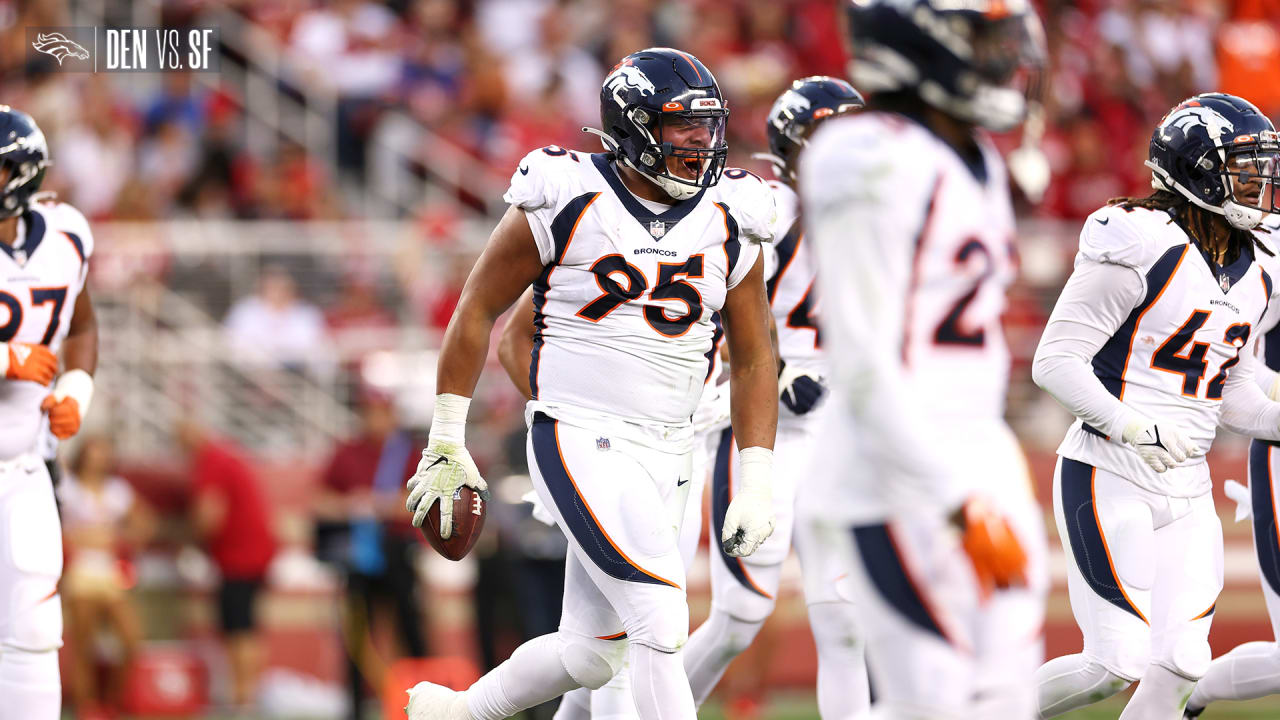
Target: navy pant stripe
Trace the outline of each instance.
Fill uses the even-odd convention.
[[[913,624],[924,630],[935,634],[945,641],[949,640],[940,625],[929,610],[903,563],[886,524],[855,526],[852,531],[859,556],[869,578],[883,599]]]
[[[565,464],[560,451],[556,420],[539,411],[535,415],[531,431],[535,460],[539,470],[569,531],[594,564],[611,577],[621,580],[680,587],[674,583],[649,573],[632,562],[613,542],[602,528],[578,490]]]
[[[1085,581],[1094,592],[1112,604],[1146,622],[1146,618],[1132,603],[1126,595],[1116,575],[1096,513],[1093,486],[1095,467],[1063,457],[1061,461],[1061,504],[1072,555]]]
[[[1273,502],[1273,482],[1269,460],[1270,451],[1275,445],[1254,439],[1250,444],[1249,461],[1249,470],[1255,550],[1263,577],[1274,592],[1280,595],[1280,545],[1278,541],[1275,508]]]

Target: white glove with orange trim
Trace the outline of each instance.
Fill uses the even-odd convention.
[[[749,447],[739,451],[741,484],[727,509],[722,530],[722,546],[726,554],[733,557],[743,557],[753,554],[774,531],[775,519],[771,492],[773,451],[762,447]]]
[[[94,383],[92,377],[83,369],[73,369],[60,376],[51,395],[45,397],[40,408],[49,415],[50,431],[60,439],[68,439],[77,433],[88,410],[94,391]]]
[[[43,345],[14,342],[0,344],[0,376],[10,380],[32,381],[47,386],[52,382],[57,372],[58,360],[56,356],[50,349]]]

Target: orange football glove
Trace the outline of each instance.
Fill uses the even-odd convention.
[[[1005,588],[1026,583],[1027,555],[1005,517],[980,498],[970,498],[958,512],[963,537],[962,541],[963,549],[969,557],[980,585],[981,596],[984,600],[997,588]]]
[[[52,382],[57,371],[58,360],[55,354],[43,345],[11,342],[4,345],[7,352],[7,366],[4,373],[5,379],[31,381],[47,386]]]
[[[81,413],[78,401],[72,397],[65,397],[61,400],[56,400],[52,394],[44,398],[41,405],[41,409],[48,413],[51,431],[57,437],[64,440],[71,437],[77,433],[82,422]]]

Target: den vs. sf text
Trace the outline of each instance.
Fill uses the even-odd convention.
[[[107,28],[104,33],[105,49],[105,70],[161,71],[166,70],[210,70],[211,57],[214,41],[213,30],[209,28],[195,28],[187,30],[172,28]]]

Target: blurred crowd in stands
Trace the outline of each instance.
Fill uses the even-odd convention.
[[[599,81],[618,58],[642,46],[669,45],[692,51],[716,72],[733,112],[730,127],[734,163],[750,165],[749,154],[764,148],[763,116],[782,87],[799,75],[844,73],[834,0],[194,0],[163,4],[166,25],[199,23],[210,9],[236,12],[266,31],[259,41],[276,43],[293,62],[296,89],[325,88],[339,96],[339,130],[333,144],[336,166],[286,142],[269,158],[246,153],[241,88],[210,88],[181,73],[157,76],[144,93],[132,76],[59,73],[54,61],[26,53],[24,27],[68,25],[70,0],[8,0],[0,3],[0,85],[7,103],[30,110],[46,130],[60,166],[51,183],[94,218],[222,217],[310,219],[359,215],[341,191],[341,176],[361,177],[367,142],[387,110],[406,110],[440,139],[463,149],[504,177],[528,149],[552,143],[592,149],[597,143],[578,128],[597,124]],[[1040,213],[1078,219],[1098,204],[1098,198],[1143,185],[1140,157],[1151,124],[1178,99],[1212,87],[1250,97],[1270,113],[1280,112],[1280,87],[1269,73],[1280,63],[1280,0],[1046,0],[1040,2],[1051,55],[1045,92],[1050,131],[1045,141],[1054,167],[1054,190]]]

